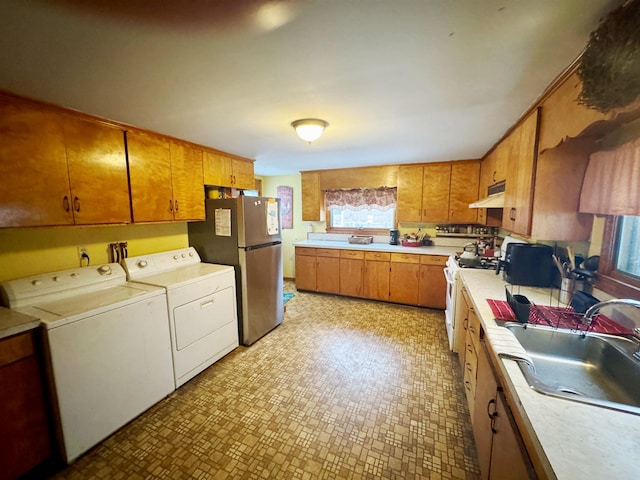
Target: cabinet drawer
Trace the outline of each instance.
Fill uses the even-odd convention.
[[[419,264],[420,260],[418,255],[414,255],[401,253],[392,253],[391,256],[391,260],[392,262],[403,263],[410,263]]]
[[[340,250],[340,257],[343,258],[360,259],[364,259],[364,254],[365,252],[357,250]]]
[[[316,249],[316,253],[318,257],[325,257],[338,258],[340,255],[340,251],[335,249]]]
[[[10,364],[34,354],[34,349],[31,332],[27,332],[9,337],[0,341],[0,367]]]
[[[479,319],[476,314],[474,310],[470,307],[468,314],[468,334],[469,340],[472,344],[476,352],[480,349],[480,330],[481,328]]]
[[[365,252],[365,260],[384,261],[389,261],[391,257],[391,253],[377,252]]]
[[[428,255],[421,255],[420,258],[420,263],[424,265],[438,265],[445,266],[447,261],[448,257],[444,256]]]
[[[316,250],[315,248],[307,247],[295,247],[295,251],[296,255],[316,256]]]

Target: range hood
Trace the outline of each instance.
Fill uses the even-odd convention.
[[[488,196],[477,201],[473,203],[469,204],[469,208],[504,208],[504,202],[505,182],[503,181],[488,187]]]

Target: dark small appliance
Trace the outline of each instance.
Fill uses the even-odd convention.
[[[540,287],[549,287],[552,281],[553,265],[552,255],[553,251],[552,247],[546,245],[522,243],[510,243],[507,247],[505,260],[501,261],[500,267],[496,270],[496,275],[500,270],[501,266],[504,271],[504,280],[512,285],[516,285]]]
[[[399,245],[400,241],[399,239],[400,235],[400,234],[399,230],[395,229],[391,229],[390,232],[390,245]]]

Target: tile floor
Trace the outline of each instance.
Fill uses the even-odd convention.
[[[311,293],[295,292],[295,284],[286,281],[285,290],[296,294],[286,305],[285,322],[251,347],[240,347],[56,475],[57,479],[239,479],[344,479],[377,478],[475,479],[480,477],[457,357],[448,352],[442,311],[438,311]]]

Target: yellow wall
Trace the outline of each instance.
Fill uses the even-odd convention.
[[[38,274],[79,267],[78,246],[86,247],[91,260],[92,265],[106,263],[108,259],[108,244],[112,242],[127,241],[129,246],[129,256],[133,256],[180,248],[188,246],[187,223],[83,227],[26,228],[0,229],[0,281]]]
[[[283,251],[283,258],[284,278],[295,278],[295,250],[292,243],[307,239],[307,230],[309,222],[302,222],[301,179],[301,175],[296,174],[294,175],[270,176],[260,177],[262,180],[262,194],[265,196],[276,196],[277,186],[288,186],[293,187],[293,229],[282,229]]]

